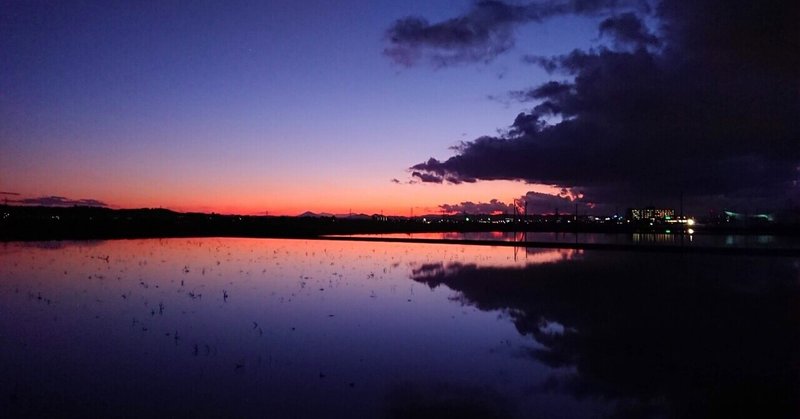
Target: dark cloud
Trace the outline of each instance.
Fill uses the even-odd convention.
[[[412,171],[412,177],[417,178],[422,182],[429,183],[441,183],[444,181],[443,177],[435,174],[429,173],[424,173],[416,171]]]
[[[524,90],[513,91],[509,93],[512,98],[522,102],[537,101],[544,99],[557,97],[563,99],[568,95],[574,93],[573,85],[568,82],[551,81],[537,87]],[[561,109],[557,107],[556,102],[551,100],[547,100],[540,103],[535,109],[538,115],[557,114],[561,112]],[[538,120],[538,118],[532,118],[533,115],[523,115],[524,118]]]
[[[607,35],[612,37],[618,46],[626,46],[630,45],[635,47],[656,46],[660,44],[659,39],[654,35],[650,33],[639,18],[633,13],[628,12],[617,16],[610,17],[601,22],[599,26],[600,35]]]
[[[561,213],[571,214],[577,209],[580,214],[586,214],[587,212],[595,209],[597,204],[584,200],[581,194],[574,195],[563,189],[561,194],[555,195],[531,191],[519,198],[519,202],[527,203],[528,210],[528,214],[550,214],[558,212]]]
[[[527,54],[522,56],[522,62],[528,64],[532,64],[537,65],[541,67],[549,73],[555,72],[557,68],[557,63],[547,57],[540,56],[531,54]]]
[[[519,114],[503,135],[481,137],[458,145],[453,156],[444,160],[431,159],[411,167],[419,178],[487,180],[508,179],[578,188],[593,202],[622,205],[676,204],[682,192],[694,207],[741,205],[753,210],[799,205],[800,129],[800,25],[796,25],[800,7],[796,2],[705,1],[685,2],[666,0],[659,2],[650,20],[658,22],[660,48],[644,48],[655,43],[636,15],[620,14],[601,23],[601,30],[628,44],[639,42],[639,48],[598,47],[553,57],[528,56],[524,59],[569,78],[565,81],[554,81],[514,93],[518,99],[537,102],[531,110]]]
[[[647,9],[646,1],[604,0],[564,0],[560,1],[537,2],[521,5],[508,4],[501,1],[479,1],[464,15],[437,23],[432,24],[422,17],[412,16],[397,20],[387,31],[386,37],[390,45],[383,52],[396,63],[411,67],[424,59],[436,66],[445,66],[459,63],[489,61],[514,46],[515,42],[513,32],[514,26],[533,21],[538,22],[549,17],[568,14],[593,14],[633,6],[640,10]]]
[[[0,195],[18,196],[20,195],[19,193],[11,192],[0,191]]]
[[[439,209],[447,213],[482,214],[488,214],[505,213],[510,214],[514,212],[516,202],[516,210],[523,213],[527,204],[528,214],[552,214],[558,212],[565,214],[571,214],[577,209],[581,215],[596,209],[597,204],[584,200],[581,192],[563,190],[557,195],[531,191],[509,202],[505,202],[499,199],[493,199],[488,202],[480,202],[476,203],[469,201],[453,204],[439,204]],[[611,211],[615,208],[602,208]]]
[[[483,214],[506,213],[514,213],[514,205],[505,203],[496,199],[492,199],[492,201],[475,203],[469,201],[458,204],[443,204],[438,207],[442,210],[447,213]]]
[[[79,199],[75,200],[59,196],[45,196],[47,197],[27,198],[12,201],[8,201],[11,202],[24,205],[59,206],[81,206],[104,207],[108,207],[107,203],[94,199]]]

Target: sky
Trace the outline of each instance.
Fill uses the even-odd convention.
[[[681,196],[696,211],[725,207],[754,211],[800,207],[800,84],[798,8],[793,2],[697,1],[560,0],[543,2],[455,1],[52,2],[0,0],[0,198],[16,203],[108,205],[113,208],[162,207],[181,211],[289,215],[305,212],[413,214],[507,209],[516,200],[528,200],[536,213],[580,205],[584,211],[609,212],[629,206],[677,206]]]

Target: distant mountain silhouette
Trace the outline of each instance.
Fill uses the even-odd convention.
[[[303,213],[298,215],[297,217],[307,217],[312,218],[327,217],[331,217],[335,215],[328,213],[316,213],[309,211],[307,211]]]
[[[315,213],[311,211],[307,211],[299,215],[296,217],[308,218],[334,217],[344,219],[362,219],[367,220],[372,218],[372,216],[365,214],[361,213],[357,214],[344,214],[320,213]]]

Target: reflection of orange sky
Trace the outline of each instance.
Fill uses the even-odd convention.
[[[416,266],[427,263],[464,264],[491,267],[509,267],[565,261],[579,256],[583,251],[572,249],[533,249],[460,245],[393,243],[282,239],[204,238],[200,239],[168,239],[116,240],[101,242],[58,242],[58,246],[37,247],[37,243],[11,243],[0,246],[0,265],[9,268],[24,260],[38,261],[35,271],[29,271],[39,282],[54,284],[95,275],[102,275],[109,280],[145,267],[149,269],[164,270],[167,277],[178,277],[184,265],[195,272],[205,269],[211,274],[222,269],[239,269],[239,262],[246,261],[267,269],[274,269],[275,263],[287,266],[327,266],[333,262],[340,266],[376,265],[382,268],[397,266]]]
[[[554,263],[571,260],[583,254],[583,249],[529,249],[527,253],[524,256],[524,260],[527,264],[532,265]]]
[[[558,194],[559,188],[543,185],[533,185],[511,181],[496,181],[457,185],[437,184],[395,184],[386,179],[369,179],[356,182],[334,181],[319,183],[296,183],[277,180],[249,179],[238,180],[234,179],[149,179],[145,175],[134,181],[129,177],[117,179],[95,176],[86,181],[77,182],[71,177],[34,177],[20,178],[13,183],[0,187],[20,193],[25,198],[56,195],[74,199],[96,199],[107,203],[115,208],[166,208],[184,212],[214,212],[226,214],[249,214],[296,215],[306,211],[342,214],[350,212],[371,214],[380,213],[387,215],[418,215],[438,213],[440,204],[456,204],[467,201],[486,202],[495,199],[508,203],[530,191]]]

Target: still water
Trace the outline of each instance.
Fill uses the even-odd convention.
[[[800,259],[787,257],[742,257],[421,244],[213,238],[90,242],[0,243],[0,410],[18,416],[70,415],[128,417],[153,416],[253,417],[499,417],[542,418],[759,416],[792,417],[797,415],[800,356]]]
[[[600,244],[646,246],[705,247],[712,248],[791,249],[800,250],[800,239],[795,236],[785,236],[766,234],[753,235],[739,234],[707,234],[695,233],[691,234],[669,233],[589,233],[581,232],[577,233],[567,232],[501,232],[439,232],[417,233],[362,234],[350,235],[354,237],[368,237],[431,240],[460,240],[547,243],[582,244]]]

